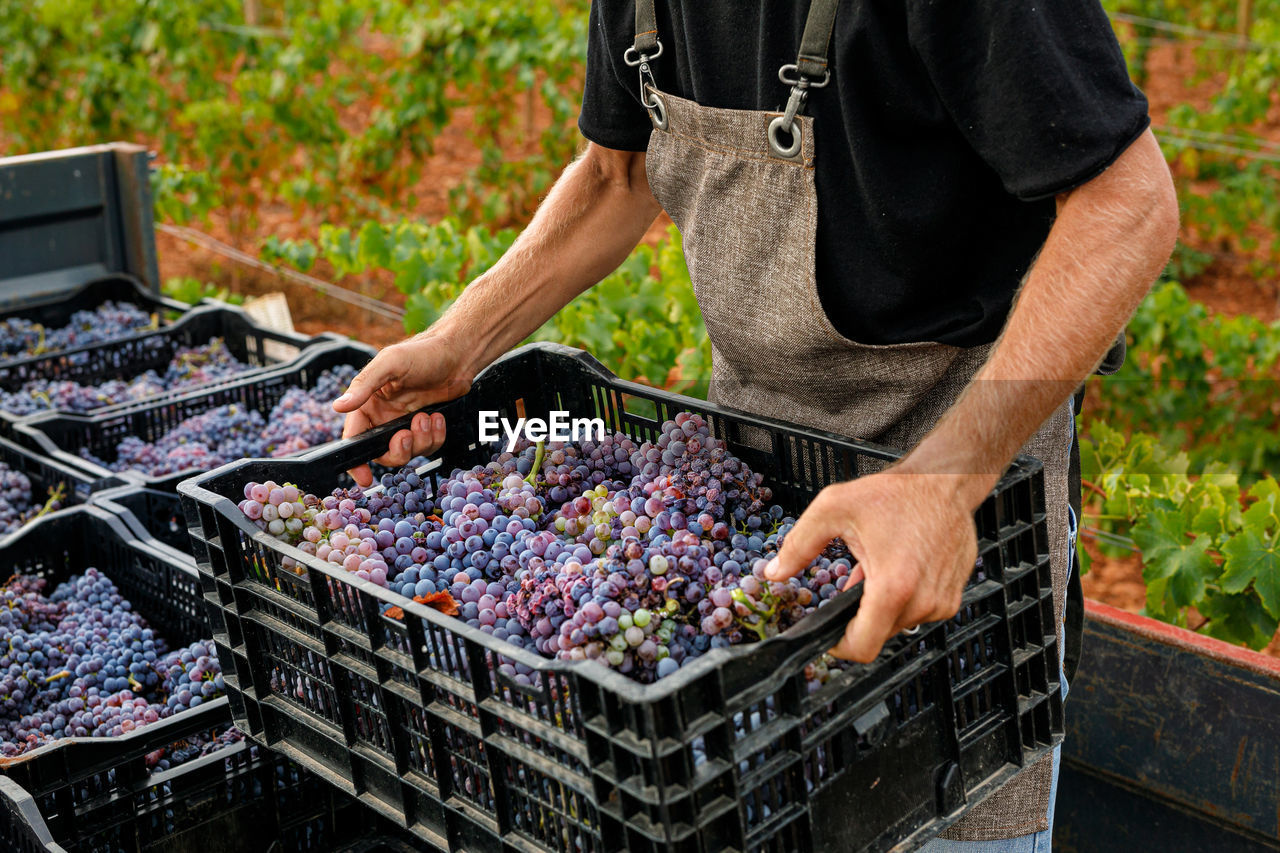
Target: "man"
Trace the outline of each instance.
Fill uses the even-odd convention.
[[[334,406],[348,415],[346,435],[465,392],[475,374],[621,263],[663,207],[682,230],[690,271],[713,345],[711,397],[732,407],[914,450],[892,469],[826,488],[803,514],[768,573],[777,580],[798,573],[833,536],[849,542],[865,581],[861,608],[833,653],[870,662],[895,632],[954,615],[977,552],[972,515],[1015,453],[1026,451],[1044,460],[1057,616],[1061,624],[1074,544],[1068,502],[1073,390],[1093,371],[1173,251],[1178,209],[1167,167],[1148,126],[1146,99],[1132,84],[1099,0],[756,0],[750,2],[594,0],[581,130],[590,142],[502,261],[477,279],[434,327],[379,354]],[[929,850],[1048,850],[1057,752],[971,811]],[[423,413],[395,438],[383,462],[396,465],[439,446],[444,422]]]

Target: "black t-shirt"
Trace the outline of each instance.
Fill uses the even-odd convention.
[[[829,56],[831,85],[812,93],[805,113],[813,117],[819,214],[816,238],[817,278],[823,305],[836,327],[853,340],[874,344],[927,340],[969,346],[992,342],[1005,324],[1014,293],[1047,235],[1055,214],[1054,195],[1089,181],[1108,166],[1148,127],[1147,100],[1129,79],[1123,56],[1098,0],[845,0],[837,15]],[[659,89],[713,107],[781,111],[790,91],[777,77],[779,65],[795,62],[809,3],[783,0],[658,0],[658,26],[665,53],[652,64]],[[638,75],[621,57],[634,38],[634,0],[593,0],[585,92],[579,127],[589,140],[613,149],[644,151],[653,127],[639,100]]]

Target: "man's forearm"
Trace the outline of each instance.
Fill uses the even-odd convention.
[[[1177,202],[1167,168],[1154,137],[1148,132],[1136,142],[1105,173],[1060,199],[1057,219],[1015,302],[1003,333],[988,360],[956,404],[899,468],[907,472],[939,472],[959,475],[954,484],[975,507],[991,489],[1010,460],[1060,404],[1089,376],[1165,265],[1177,238]]]
[[[466,342],[471,353],[464,369],[471,377],[538,328],[557,311],[615,269],[633,249],[661,209],[650,192],[644,170],[645,155],[591,146],[583,157],[571,164],[559,179],[529,225],[495,266],[472,282],[446,314],[422,335],[446,335]]]

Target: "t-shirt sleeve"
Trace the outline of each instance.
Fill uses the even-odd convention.
[[[1131,81],[1122,52],[1099,0],[914,0],[907,5],[910,37],[939,97],[961,133],[984,161],[998,174],[1007,192],[1025,200],[1036,200],[1075,188],[1103,172],[1149,125],[1147,99]]]
[[[588,140],[611,149],[631,151],[645,151],[653,125],[639,99],[639,80],[637,72],[623,63],[621,55],[633,38],[634,7],[632,3],[613,0],[593,0],[590,7],[588,46],[583,103],[578,122],[580,131]]]

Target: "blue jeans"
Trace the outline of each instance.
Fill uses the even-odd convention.
[[[1061,744],[1053,749],[1053,764],[1052,781],[1047,815],[1048,827],[1043,831],[1008,839],[988,841],[958,841],[936,838],[920,848],[920,853],[1050,853],[1061,755]],[[1070,560],[1068,570],[1068,580],[1075,564],[1075,547],[1078,530],[1078,523],[1073,509],[1068,506],[1069,518]],[[1065,643],[1059,643],[1061,695],[1065,702],[1069,687],[1066,678],[1061,669]]]

